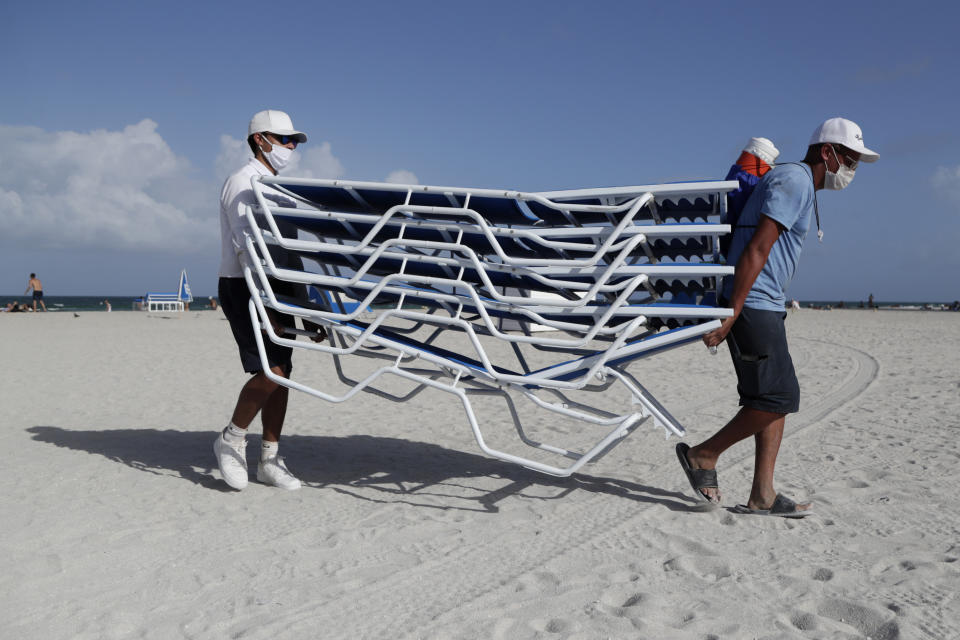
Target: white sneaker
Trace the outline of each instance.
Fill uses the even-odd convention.
[[[256,479],[259,482],[288,490],[296,490],[300,489],[302,485],[300,480],[295,477],[288,469],[285,464],[282,457],[278,456],[274,456],[258,464]]]
[[[227,442],[221,433],[214,442],[213,448],[223,480],[231,487],[238,490],[244,489],[248,483],[248,471],[245,451],[247,443],[245,439],[234,445]]]

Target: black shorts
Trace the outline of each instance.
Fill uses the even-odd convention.
[[[43,294],[42,290],[38,290],[40,291],[35,290],[34,292],[33,290],[33,300],[42,300],[43,298]]]
[[[769,412],[784,414],[797,412],[799,408],[799,385],[787,344],[784,322],[786,312],[761,310],[744,307],[727,338],[729,348],[738,379],[737,389],[740,396],[739,405]]]
[[[250,293],[244,278],[219,278],[218,295],[221,306],[228,320],[238,348],[244,371],[252,374],[264,370],[257,346],[248,306],[250,299]],[[263,340],[270,368],[280,366],[289,375],[292,368],[292,348],[276,345],[264,335]]]

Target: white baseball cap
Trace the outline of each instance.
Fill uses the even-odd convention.
[[[865,147],[863,143],[862,129],[855,123],[844,118],[837,117],[828,119],[815,130],[810,141],[810,145],[825,143],[839,144],[860,154],[860,160],[869,163],[874,162],[879,159],[879,154]]]
[[[286,112],[275,110],[265,110],[257,113],[253,116],[249,124],[248,131],[248,137],[253,134],[266,132],[281,135],[296,136],[297,143],[305,143],[308,137],[302,132],[298,131],[293,128],[292,120]]]

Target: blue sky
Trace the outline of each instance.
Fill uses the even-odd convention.
[[[19,294],[32,270],[39,274],[49,295],[133,295],[175,285],[180,269],[187,267],[195,294],[214,294],[219,255],[218,192],[225,173],[240,161],[249,116],[263,108],[284,108],[310,137],[296,169],[303,175],[381,180],[400,170],[422,183],[535,190],[638,184],[689,178],[722,178],[749,136],[766,136],[778,144],[782,160],[800,160],[812,129],[827,117],[845,116],[861,124],[866,144],[882,154],[878,164],[862,165],[848,190],[818,194],[825,238],[820,245],[811,231],[789,296],[810,299],[952,300],[960,298],[960,146],[957,25],[960,15],[956,3],[766,3],[358,2],[185,3],[169,2],[31,2],[5,6],[0,41],[0,293]]]

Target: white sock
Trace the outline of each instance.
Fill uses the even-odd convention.
[[[243,441],[246,438],[247,430],[238,427],[231,422],[223,431],[223,437],[226,442],[232,444],[236,444]]]
[[[266,461],[277,456],[280,443],[263,440],[261,447],[261,461]]]

